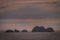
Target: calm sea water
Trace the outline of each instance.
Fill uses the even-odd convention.
[[[32,32],[34,33],[30,32],[24,33],[25,32],[21,32],[17,33],[0,33],[0,40],[60,40],[60,32]]]

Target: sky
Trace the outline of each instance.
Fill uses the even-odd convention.
[[[38,25],[39,26],[44,26],[45,28],[50,27],[51,27],[55,30],[60,30],[60,1],[58,0],[0,0],[0,30],[14,29],[22,30],[23,29],[32,30],[32,28]]]

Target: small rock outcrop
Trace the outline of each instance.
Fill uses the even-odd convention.
[[[27,30],[23,30],[20,32],[29,32]]]
[[[15,32],[19,32],[19,30],[15,29]]]
[[[8,30],[5,32],[15,32],[12,30]]]
[[[51,28],[47,28],[46,31],[47,32],[53,32],[55,31]]]

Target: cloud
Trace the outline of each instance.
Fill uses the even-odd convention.
[[[50,4],[56,7],[60,7],[60,1],[55,1]]]
[[[60,18],[59,14],[60,16],[60,11],[56,10],[57,11],[53,10],[52,11],[42,8],[35,8],[30,6],[26,6],[28,7],[21,8],[17,10],[13,11],[6,12],[0,13],[0,19],[11,19],[9,18],[17,19],[15,18],[20,19],[29,19],[29,18],[33,19],[37,19],[50,18]],[[58,12],[58,13],[57,14],[57,12]]]
[[[54,9],[59,6],[56,5],[60,3],[56,2],[58,3],[54,3],[54,1],[50,0],[42,0],[44,1],[40,0],[35,0],[29,1],[31,0],[27,1],[29,0],[24,1],[26,0],[10,0],[6,1],[8,0],[4,0],[0,2],[0,4],[6,7],[6,8],[0,11],[0,12],[9,11],[17,10],[17,9],[26,7],[27,6],[38,7],[38,8],[43,7],[45,7],[47,9],[52,9],[52,11],[54,7]],[[7,6],[8,7],[5,6],[6,4]],[[3,8],[2,6],[1,8]],[[4,2],[4,3],[3,4],[3,2]]]
[[[3,5],[0,5],[0,9],[3,9],[7,7]]]
[[[1,6],[0,7],[1,8],[7,8],[3,10],[5,11],[1,12],[0,13],[0,19],[11,19],[9,18],[14,19],[30,19],[28,18],[35,19],[39,19],[50,18],[54,18],[52,19],[56,18],[60,18],[60,10],[59,12],[60,9],[54,6],[55,5],[60,3],[56,2],[58,3],[45,1],[40,2],[42,1],[13,1],[15,2],[10,1],[8,4],[8,6],[4,6],[5,5]],[[6,5],[6,1],[5,4]]]
[[[56,23],[58,24],[55,24],[55,26],[60,27],[60,23]]]

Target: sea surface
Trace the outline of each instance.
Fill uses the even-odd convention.
[[[15,33],[0,33],[0,40],[60,40],[60,32],[17,32],[19,33],[13,32]]]

